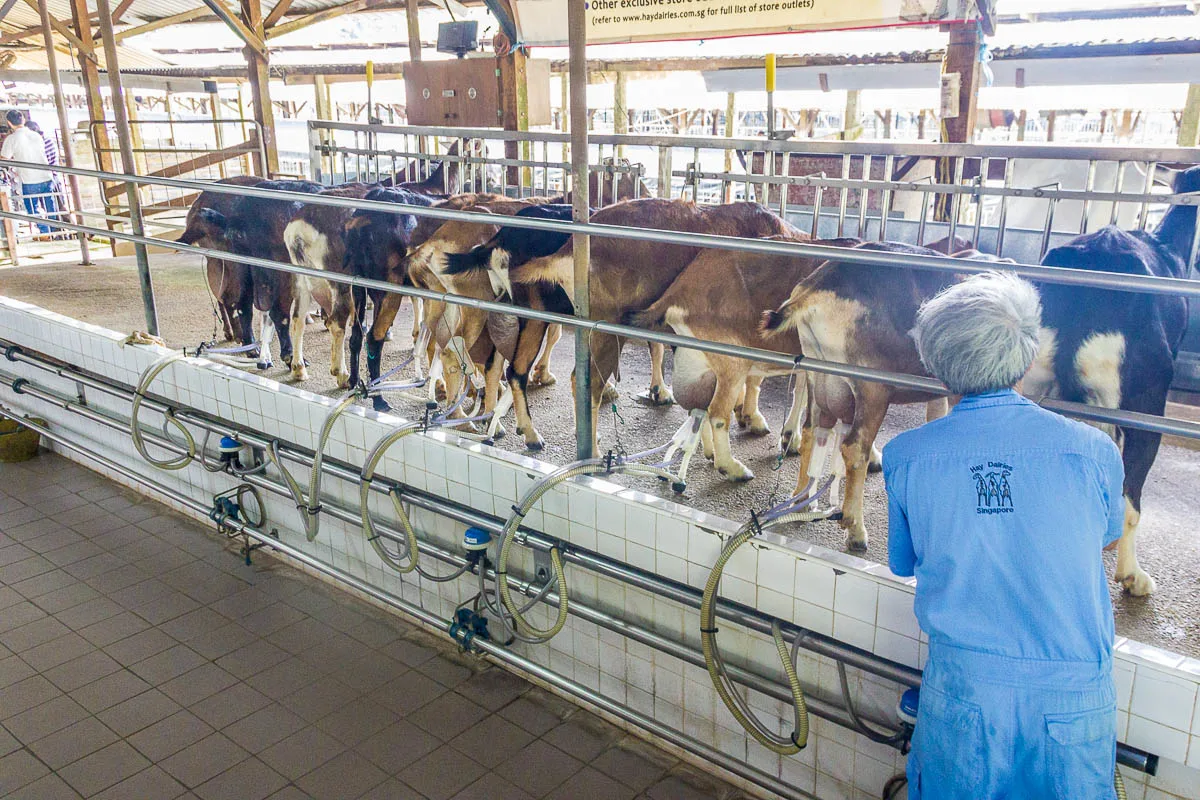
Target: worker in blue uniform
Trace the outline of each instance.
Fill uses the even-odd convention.
[[[1015,391],[1037,354],[1041,307],[1035,287],[1011,274],[977,275],[944,291],[921,307],[913,333],[923,364],[962,400],[943,418],[897,436],[884,448],[883,461],[889,506],[889,565],[898,576],[916,576],[915,613],[929,640],[911,756],[908,761],[909,797],[924,800],[1048,799],[1109,800],[1113,797],[1116,707],[1112,671],[1114,624],[1101,550],[1121,537],[1124,515],[1122,460],[1113,440],[1099,430],[1040,408]]]

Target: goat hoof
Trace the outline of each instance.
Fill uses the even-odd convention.
[[[380,396],[373,397],[373,407],[376,412],[383,413],[389,413],[392,409],[389,403]]]
[[[1136,568],[1131,574],[1116,574],[1115,579],[1129,595],[1140,597],[1152,594],[1156,589],[1156,583],[1153,578],[1140,568]]]
[[[675,401],[670,390],[663,386],[652,386],[649,391],[649,397],[652,404],[656,406],[668,406],[674,404]]]
[[[536,452],[541,452],[544,448],[544,442],[539,438],[535,440],[526,442],[526,447],[529,451]]]
[[[292,370],[291,375],[294,382],[304,382],[308,380],[309,376],[307,370],[302,366],[299,370],[295,369]]]
[[[506,428],[502,425],[498,425],[494,434],[492,438],[496,440],[504,438],[507,434]]]
[[[393,340],[393,335],[391,330],[389,329],[385,335],[384,340],[389,342]]]
[[[786,430],[780,435],[779,446],[782,453],[786,456],[795,455],[799,453],[800,437],[796,435],[794,431]]]
[[[747,482],[755,477],[751,470],[738,462],[735,461],[731,467],[718,467],[718,471],[721,476],[732,482]]]
[[[615,402],[619,399],[619,393],[612,384],[606,384],[602,393],[601,398],[602,402],[610,403]]]
[[[868,549],[868,543],[866,538],[858,539],[859,538],[850,537],[847,541],[847,549],[851,552],[866,552]]]
[[[273,361],[258,361],[257,364],[257,369],[260,371],[265,371],[273,367]]]
[[[539,373],[535,373],[532,377],[530,384],[538,386],[551,386],[556,384],[557,380],[556,376],[548,371],[544,371]]]
[[[882,454],[878,447],[872,444],[870,457],[868,463],[868,473],[877,473],[882,471]]]
[[[742,426],[748,428],[748,433],[753,436],[767,436],[770,432],[770,427],[768,422],[760,415],[749,417],[748,425]]]

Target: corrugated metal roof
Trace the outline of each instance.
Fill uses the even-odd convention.
[[[200,0],[135,0],[120,20],[126,24],[136,24],[153,21],[194,10],[201,6]],[[20,27],[28,27],[40,24],[38,12],[24,2],[19,0],[4,20]],[[294,0],[288,12],[288,16],[298,16],[344,4],[348,0]],[[65,21],[71,18],[71,0],[47,0],[52,17]],[[274,8],[279,0],[262,0],[264,17]],[[96,13],[96,0],[87,0],[90,13]],[[110,6],[115,9],[119,0],[110,0]]]

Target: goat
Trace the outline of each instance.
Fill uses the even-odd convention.
[[[1024,393],[1036,398],[1048,395],[1089,405],[1157,415],[1164,414],[1168,392],[1174,376],[1174,361],[1187,326],[1188,300],[1176,296],[1143,294],[1047,283],[1041,286],[1043,309],[1041,345],[1036,363],[1024,381]],[[1049,251],[1042,262],[1047,265],[1142,276],[1185,278],[1196,226],[1196,206],[1172,205],[1153,233],[1107,227]],[[1115,580],[1134,596],[1153,593],[1155,582],[1137,563],[1136,534],[1140,519],[1143,487],[1158,451],[1161,435],[1151,431],[1103,426],[1121,446],[1125,471],[1124,492],[1126,507],[1123,535],[1119,541]],[[1175,176],[1175,193],[1200,192],[1200,167],[1193,167]]]
[[[762,329],[765,337],[795,329],[803,355],[830,361],[928,377],[909,334],[921,304],[958,279],[952,274],[909,269],[890,269],[830,259],[797,284],[784,304],[762,314]],[[863,491],[876,437],[891,403],[927,402],[927,420],[945,414],[945,401],[934,394],[863,380],[809,372],[807,382],[811,408],[805,418],[800,449],[799,491],[807,479],[815,436],[814,426],[829,430],[839,421],[851,427],[841,447],[846,473],[840,524],[847,532],[850,550],[866,550],[867,536],[863,515]],[[857,244],[856,249],[923,255],[940,255],[934,249],[889,242]],[[953,257],[977,260],[997,260],[975,251],[963,251]]]
[[[618,322],[644,309],[657,300],[684,268],[699,255],[701,248],[695,246],[626,240],[609,237],[593,237],[591,245],[590,288],[591,319]],[[591,220],[598,224],[755,238],[795,235],[799,232],[762,206],[748,203],[701,207],[688,202],[649,198],[622,202],[599,210]],[[527,261],[495,270],[497,280],[516,297],[518,284],[541,284],[561,286],[568,300],[574,297],[573,243],[569,239],[557,252]],[[597,409],[609,377],[617,376],[619,356],[624,342],[618,337],[594,332],[591,337],[592,375],[592,406]],[[522,418],[521,408],[527,408],[520,387],[514,387],[514,407],[528,446],[537,449],[542,441],[531,420]],[[521,333],[521,338],[540,337],[538,325],[529,323]],[[495,268],[505,261],[492,256],[489,263]],[[527,352],[536,347],[518,345]]]
[[[270,343],[272,324],[280,339],[280,358],[290,367],[292,378],[297,381],[307,380],[303,351],[304,322],[311,302],[311,290],[307,278],[268,268],[251,266],[249,270],[254,306],[267,314],[271,325],[263,322],[258,367],[265,370],[271,366]],[[213,231],[222,237],[231,253],[283,262],[289,261],[283,237],[284,229],[301,204],[289,199],[270,199],[245,196],[236,198],[227,215],[210,208],[201,209],[200,215]],[[313,194],[323,189],[321,185],[306,181],[263,181],[256,188]]]
[[[214,300],[225,339],[248,345],[253,344],[253,307],[249,268],[239,262],[205,256],[206,281]],[[230,212],[238,196],[224,193],[205,191],[198,196],[188,211],[184,232],[176,239],[181,244],[196,245],[213,249],[229,249],[222,229],[215,228],[201,211],[207,209],[226,215]],[[217,181],[217,183],[244,186],[256,186],[265,180],[255,176],[235,176]]]

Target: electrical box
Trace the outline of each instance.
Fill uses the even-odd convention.
[[[440,61],[412,62],[405,64],[404,76],[408,124],[413,125],[463,127],[501,127],[503,116],[500,70],[500,60],[491,56]],[[549,60],[527,60],[529,126],[549,125],[551,121],[549,95],[550,64]]]

